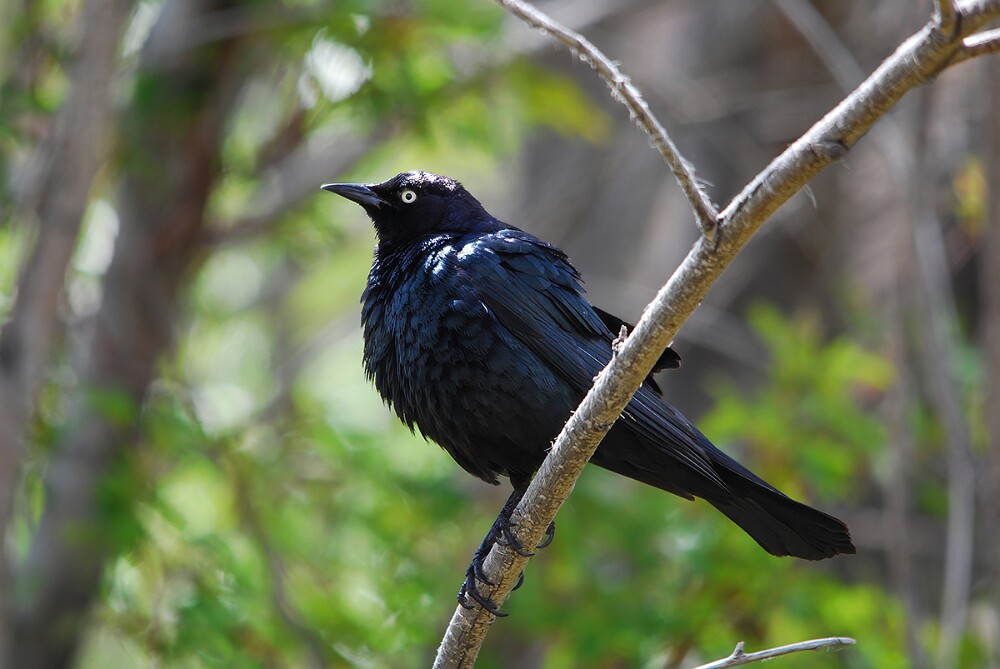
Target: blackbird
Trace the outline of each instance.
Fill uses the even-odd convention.
[[[467,596],[497,614],[496,605],[477,591],[476,578],[485,582],[481,564],[496,540],[524,552],[510,531],[510,516],[557,434],[612,357],[612,344],[625,322],[585,300],[580,276],[561,249],[492,216],[456,179],[413,170],[376,184],[329,183],[322,188],[360,204],[374,223],[378,241],[362,303],[365,370],[380,394],[404,423],[440,445],[469,473],[493,485],[506,476],[514,490],[474,557],[458,600],[468,607]],[[676,409],[663,400],[653,380],[647,378],[594,454],[591,463],[687,499],[702,498],[717,508],[771,554],[817,560],[855,551],[847,526],[839,519],[787,497],[717,448]],[[679,366],[680,358],[669,347],[660,358],[657,369]]]

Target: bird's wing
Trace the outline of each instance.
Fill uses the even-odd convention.
[[[470,262],[460,262],[460,272],[471,274],[465,284],[475,287],[482,303],[498,322],[581,394],[589,390],[595,377],[611,360],[613,335],[601,317],[584,297],[579,275],[560,250],[520,231],[507,230],[478,238],[465,256]],[[680,413],[660,400],[652,390],[644,386],[637,393],[623,414],[623,418],[633,430],[714,484],[724,485],[713,467],[708,449],[716,450]]]
[[[681,367],[681,358],[679,354],[668,346],[663,352],[651,371],[651,375],[667,369],[675,369]],[[627,331],[632,331],[635,326],[626,321],[597,307],[593,307],[595,312],[606,326],[613,333],[619,333],[624,326]]]

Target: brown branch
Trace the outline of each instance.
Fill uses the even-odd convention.
[[[845,92],[850,92],[866,75],[846,46],[838,37],[824,17],[814,5],[806,0],[773,0],[774,4],[805,38],[816,56],[834,76],[838,84]]]
[[[69,94],[56,119],[52,141],[39,152],[37,170],[29,203],[21,205],[32,210],[39,223],[38,237],[18,280],[16,302],[0,336],[0,449],[0,667],[10,655],[10,617],[12,609],[12,584],[7,553],[2,542],[12,515],[27,426],[35,410],[35,400],[63,328],[57,316],[67,268],[73,253],[94,178],[107,155],[107,136],[114,118],[111,109],[109,86],[115,71],[118,45],[133,3],[129,0],[87,2],[83,9],[82,30],[72,71]]]
[[[939,29],[946,35],[950,35],[956,30],[957,15],[956,8],[954,4],[954,0],[935,0],[935,7],[933,19]]]
[[[658,119],[652,113],[639,90],[607,56],[582,35],[565,27],[530,5],[519,0],[496,0],[499,4],[531,26],[551,35],[596,71],[608,85],[614,97],[627,107],[635,122],[650,138],[654,146],[665,160],[691,205],[702,233],[710,242],[714,243],[718,213],[694,175],[694,168],[681,154]]]
[[[933,21],[903,43],[860,86],[769,165],[722,211],[714,245],[702,236],[648,308],[630,336],[567,423],[512,516],[521,545],[537,545],[599,443],[686,318],[692,313],[727,265],[767,219],[822,169],[843,156],[869,129],[911,89],[929,80],[949,64],[962,46],[963,35],[945,36]],[[434,667],[472,667],[494,616],[480,607],[468,609],[457,607],[440,646]],[[481,592],[501,605],[529,560],[504,546],[494,546],[485,563],[485,573],[496,586],[480,586]],[[963,28],[972,31],[1000,15],[1000,0],[980,0],[959,5],[957,19]],[[547,17],[542,25],[551,26],[555,23]],[[559,32],[545,28],[561,39]],[[509,7],[509,0],[497,0]]]
[[[960,60],[965,60],[995,53],[1000,52],[1000,29],[994,29],[965,38],[963,42],[963,48],[960,54]]]
[[[136,78],[157,83],[136,99],[119,131],[122,161],[139,168],[125,171],[117,209],[121,223],[112,261],[102,283],[102,300],[90,333],[72,360],[81,391],[69,400],[65,427],[54,445],[46,476],[46,502],[26,557],[17,574],[17,608],[8,666],[29,669],[69,666],[82,639],[81,632],[107,562],[125,547],[115,521],[132,512],[134,487],[115,514],[108,514],[108,476],[137,485],[127,467],[134,451],[125,447],[139,441],[141,407],[156,374],[157,361],[171,347],[179,290],[193,264],[202,256],[199,240],[206,206],[217,174],[215,158],[224,133],[226,116],[247,73],[237,58],[239,43],[225,42],[196,50],[186,41],[201,18],[223,3],[195,0],[166,3],[144,47]],[[108,411],[101,399],[112,398],[116,411]]]
[[[910,239],[913,229],[907,225],[897,225],[902,249],[890,257],[893,267],[893,280],[886,306],[888,326],[887,342],[889,357],[896,372],[884,406],[888,436],[887,451],[889,462],[885,508],[881,515],[880,532],[886,539],[884,546],[891,582],[904,608],[905,644],[912,669],[926,669],[927,663],[920,634],[924,616],[914,578],[915,524],[910,512],[914,456],[914,435],[908,419],[910,408],[915,404],[914,385],[907,358],[906,318],[909,311],[906,299],[910,292],[910,270],[913,263]]]
[[[918,159],[914,161],[910,181],[912,188],[908,199],[915,230],[912,238],[917,276],[915,293],[920,310],[920,360],[927,393],[934,412],[944,428],[948,467],[948,520],[945,541],[945,560],[942,593],[941,629],[937,662],[944,669],[956,666],[959,641],[967,620],[971,589],[974,546],[975,470],[971,436],[961,404],[962,392],[956,373],[957,342],[953,331],[959,322],[941,229],[928,184],[933,182],[930,165],[938,161],[927,148],[927,95],[921,95],[913,144]]]

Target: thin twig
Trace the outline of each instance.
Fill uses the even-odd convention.
[[[963,42],[963,48],[960,53],[960,59],[965,60],[998,52],[1000,52],[1000,29],[994,29],[965,38]]]
[[[582,35],[563,26],[545,14],[520,0],[496,0],[499,4],[528,24],[554,37],[598,73],[610,88],[613,96],[628,108],[635,122],[650,138],[654,146],[664,159],[693,208],[702,233],[710,243],[714,245],[718,212],[696,179],[693,166],[682,156],[663,126],[652,113],[640,92],[627,76],[623,74],[613,61]]]
[[[237,243],[269,234],[288,211],[302,204],[315,194],[315,183],[320,180],[331,181],[354,168],[360,159],[370,154],[375,147],[387,143],[407,129],[407,125],[398,123],[389,128],[381,126],[366,135],[358,135],[356,131],[338,128],[317,133],[309,138],[303,136],[297,145],[286,149],[287,154],[258,176],[260,182],[255,192],[251,194],[242,213],[229,220],[214,221],[206,233],[205,243],[216,246]],[[461,91],[478,81],[491,70],[507,65],[516,58],[531,55],[549,43],[543,40],[507,39],[500,60],[486,58],[458,76],[453,87]],[[572,30],[579,30],[624,12],[632,11],[653,0],[620,0],[616,3],[592,2],[588,4],[574,3],[568,22]]]
[[[806,651],[831,650],[838,650],[856,643],[854,639],[846,637],[829,637],[795,643],[752,653],[744,653],[744,642],[739,642],[731,655],[726,658],[696,667],[695,669],[725,669],[794,653]]]

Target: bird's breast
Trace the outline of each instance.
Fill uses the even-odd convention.
[[[488,456],[489,450],[515,450],[524,470],[535,465],[579,398],[562,397],[567,392],[548,369],[494,318],[474,287],[463,282],[461,273],[449,260],[449,253],[425,254],[420,262],[410,264],[406,276],[372,277],[364,298],[363,313],[366,370],[381,395],[409,427],[418,426],[423,434],[445,447],[465,469],[489,481],[508,469]],[[468,449],[482,449],[473,456]]]

